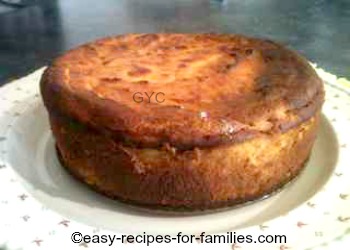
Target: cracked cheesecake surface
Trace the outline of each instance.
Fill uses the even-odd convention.
[[[198,146],[203,147],[241,141],[258,133],[268,133],[272,131],[285,131],[310,118],[320,107],[323,101],[322,82],[307,61],[295,53],[273,42],[233,35],[197,34],[133,34],[104,39],[80,47],[70,51],[55,61],[45,74],[42,86],[45,94],[54,97],[47,101],[48,108],[71,116],[78,120],[108,132],[112,132],[118,139],[142,147],[155,147],[168,143],[179,148],[190,149]],[[135,102],[134,93],[141,93],[144,99],[143,103]],[[162,93],[162,103],[153,98],[146,98],[152,94]]]

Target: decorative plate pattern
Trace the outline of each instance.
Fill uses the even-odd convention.
[[[224,249],[244,250],[253,249],[297,250],[304,249],[341,249],[350,244],[350,137],[349,131],[350,125],[350,82],[343,78],[339,79],[321,69],[316,69],[325,82],[326,98],[323,113],[330,124],[336,135],[338,153],[334,172],[320,191],[295,209],[281,216],[257,225],[235,230],[236,234],[286,234],[288,241],[285,245],[277,244],[222,244],[215,246]],[[72,233],[78,231],[84,234],[119,234],[105,229],[92,227],[70,218],[66,218],[39,202],[31,193],[7,161],[9,152],[8,142],[11,131],[16,130],[15,124],[31,105],[37,105],[41,103],[38,85],[43,69],[39,69],[33,73],[0,88],[0,249],[102,249],[111,247],[104,244],[73,244],[70,238]],[[132,249],[145,247],[145,244],[123,244],[119,242],[112,246],[125,249],[132,247]],[[193,249],[210,249],[211,244],[195,244],[181,245]],[[166,244],[167,248],[179,248],[177,243]],[[152,244],[152,248],[158,248],[165,245]],[[21,151],[18,151],[18,157],[22,157]],[[323,152],[325,159],[327,158],[327,152]]]

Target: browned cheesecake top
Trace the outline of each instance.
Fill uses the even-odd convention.
[[[46,71],[40,83],[44,102],[51,114],[65,115],[111,136],[120,141],[142,147],[157,147],[166,144],[184,149],[211,146],[240,141],[262,133],[283,132],[310,118],[321,107],[324,95],[322,82],[307,61],[292,51],[271,41],[255,39],[237,35],[201,34],[131,34],[104,39],[81,46],[68,52],[54,61]]]

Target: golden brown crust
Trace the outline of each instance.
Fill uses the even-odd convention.
[[[316,134],[320,111],[324,96],[322,83],[307,61],[295,53],[273,42],[234,35],[194,34],[134,34],[105,39],[79,47],[58,58],[45,72],[41,81],[41,89],[44,102],[49,112],[51,126],[63,164],[75,176],[106,195],[136,204],[176,208],[202,209],[220,207],[243,202],[261,197],[275,190],[298,174],[309,156]],[[137,102],[134,98],[136,92],[162,94],[162,101]]]
[[[295,177],[303,167],[310,153],[316,134],[319,117],[318,113],[308,121],[291,129],[285,133],[276,133],[272,135],[261,135],[245,142],[218,147],[180,151],[170,147],[166,147],[162,149],[139,149],[125,146],[98,132],[66,117],[54,115],[49,116],[63,165],[67,167],[72,174],[107,196],[136,204],[143,205],[168,208],[206,209],[226,206],[256,199],[272,192]]]
[[[210,147],[242,141],[265,134],[284,132],[310,119],[321,108],[324,93],[321,81],[306,60],[284,47],[273,42],[234,35],[200,34],[133,34],[104,39],[82,46],[67,53],[55,61],[46,71],[41,82],[41,86],[44,102],[49,112],[67,116],[116,140],[134,147],[159,147],[170,145],[179,149],[188,149]],[[134,101],[133,96],[136,92],[164,93],[164,102],[159,103],[154,101],[138,103]]]

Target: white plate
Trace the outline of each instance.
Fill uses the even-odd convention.
[[[280,192],[267,199],[235,208],[203,214],[195,214],[177,215],[153,212],[132,207],[104,197],[94,192],[70,176],[60,165],[55,154],[54,143],[48,124],[46,111],[38,94],[38,83],[42,70],[10,84],[0,90],[1,105],[0,112],[0,133],[6,135],[0,137],[3,163],[0,172],[0,232],[5,232],[6,239],[0,239],[7,243],[8,247],[19,247],[56,246],[59,239],[65,238],[65,243],[60,243],[61,248],[66,243],[71,249],[70,236],[66,231],[62,232],[62,228],[72,228],[76,231],[95,233],[132,233],[175,234],[180,231],[187,234],[212,233],[224,233],[232,230],[241,234],[287,234],[288,244],[272,244],[259,246],[259,249],[303,249],[323,244],[345,234],[350,225],[350,185],[349,150],[350,135],[348,131],[350,127],[350,93],[339,84],[335,86],[337,79],[320,70],[320,75],[327,81],[326,88],[327,101],[324,106],[322,119],[318,137],[309,162],[299,177]],[[257,249],[255,244],[239,244],[240,249]],[[26,235],[22,241],[14,240],[19,231]],[[92,246],[100,249],[102,245]],[[229,249],[227,245],[220,246]]]

